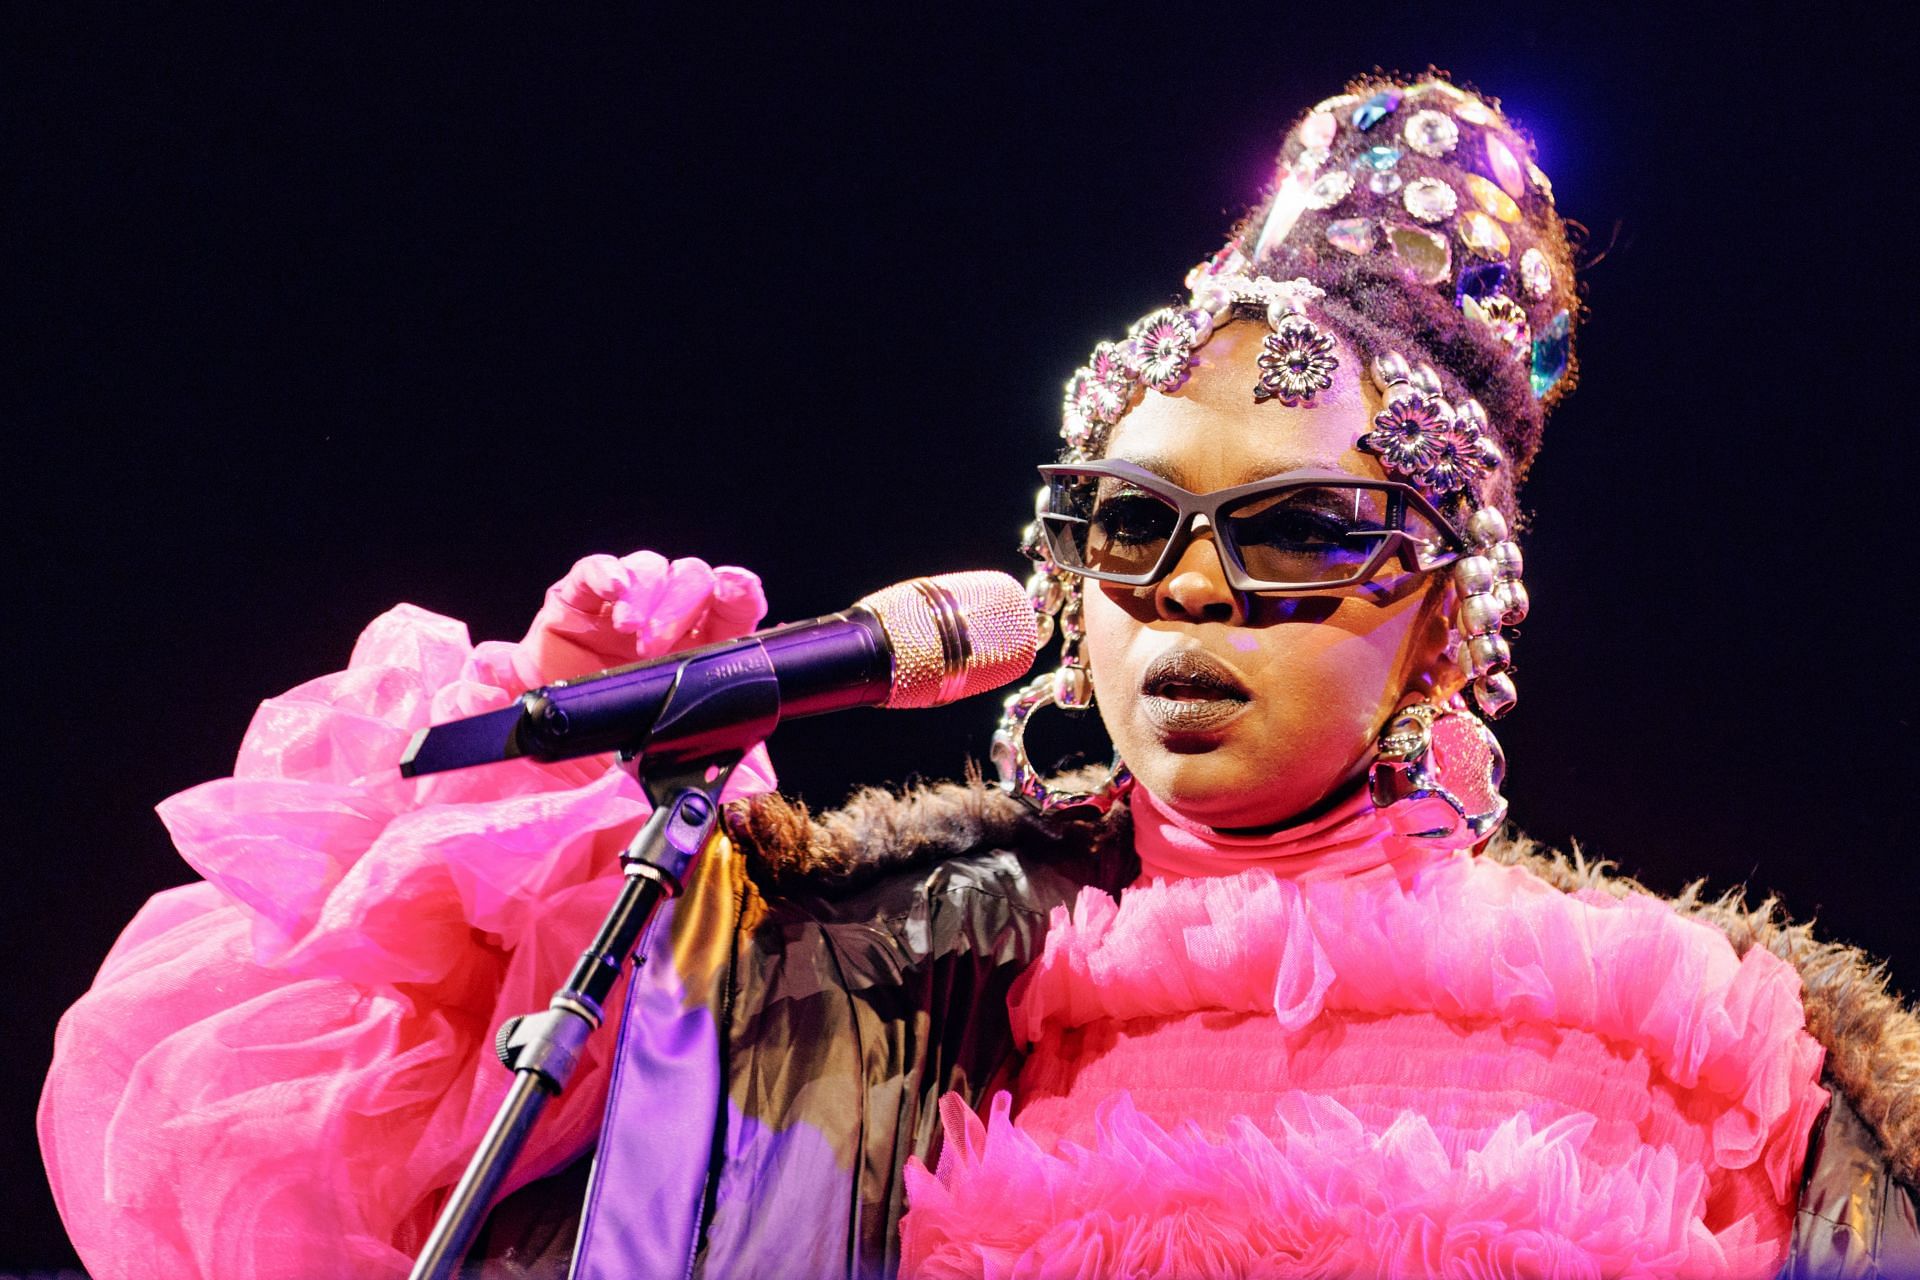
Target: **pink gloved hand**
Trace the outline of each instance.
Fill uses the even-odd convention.
[[[547,591],[545,602],[513,656],[514,671],[528,688],[747,634],[766,613],[766,601],[758,575],[736,566],[713,567],[692,556],[670,561],[653,551],[639,551],[619,559],[602,553],[585,557]]]

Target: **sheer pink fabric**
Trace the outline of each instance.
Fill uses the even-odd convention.
[[[416,727],[501,706],[542,676],[523,645],[470,644],[463,624],[404,604],[370,624],[346,668],[263,703],[247,732],[233,775],[169,798],[160,811],[182,854],[206,881],[156,895],[120,937],[89,992],[62,1021],[39,1117],[43,1151],[66,1227],[94,1277],[401,1277],[509,1083],[487,1045],[504,1017],[542,1007],[583,949],[618,888],[617,856],[649,811],[640,789],[603,756],[550,766],[514,762],[404,782],[394,766]],[[606,605],[598,656],[654,656],[687,641],[743,634],[765,610],[757,581],[743,571],[651,557],[591,560]],[[516,1186],[568,1162],[593,1140],[617,1027],[597,1033],[568,1092],[547,1110],[512,1178]],[[549,606],[535,632],[561,621],[579,658],[596,608],[576,591]],[[769,788],[771,769],[758,751],[735,778],[735,792]]]
[[[910,1165],[902,1269],[912,1276],[1768,1275],[1783,1262],[1808,1131],[1826,1096],[1817,1082],[1823,1050],[1806,1032],[1797,974],[1767,951],[1736,957],[1725,937],[1646,896],[1564,895],[1522,871],[1453,854],[1403,875],[1291,882],[1260,866],[1234,875],[1144,883],[1115,900],[1093,889],[1053,916],[1044,956],[1018,983],[1010,1004],[1016,1033],[1032,1046],[1014,1098],[996,1096],[984,1123],[954,1097],[943,1106],[947,1137],[937,1176]]]

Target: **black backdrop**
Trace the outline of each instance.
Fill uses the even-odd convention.
[[[71,1263],[36,1160],[30,1117],[56,1019],[145,895],[190,878],[150,810],[170,792],[223,772],[256,700],[342,663],[364,621],[400,599],[467,619],[477,638],[519,636],[547,584],[582,553],[647,546],[760,570],[778,619],[813,615],[915,572],[1017,566],[1012,544],[1055,429],[1059,384],[1092,343],[1168,297],[1257,187],[1286,120],[1360,68],[1442,65],[1502,96],[1537,136],[1564,210],[1595,229],[1585,384],[1556,420],[1525,499],[1538,515],[1526,546],[1537,613],[1519,645],[1522,706],[1504,725],[1515,819],[1535,835],[1614,859],[1664,891],[1695,877],[1768,891],[1914,978],[1909,659],[1912,292],[1899,280],[1911,91],[1875,73],[1872,32],[1833,14],[1813,30],[1533,8],[1197,10],[1099,8],[771,18],[658,9],[619,21],[491,6],[447,19],[13,13],[7,30],[4,333],[8,583],[7,998],[0,1269]],[[929,714],[830,718],[781,730],[774,755],[792,790],[831,803],[852,783],[954,774],[984,748],[995,706],[991,699]]]

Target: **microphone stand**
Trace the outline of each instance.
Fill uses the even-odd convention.
[[[604,1022],[603,1005],[629,959],[643,941],[660,901],[680,893],[687,868],[704,848],[718,821],[720,793],[743,753],[735,750],[697,760],[681,761],[642,783],[656,808],[621,857],[626,882],[595,939],[544,1012],[511,1018],[500,1028],[494,1050],[514,1075],[513,1084],[445,1205],[409,1275],[409,1280],[454,1280],[484,1216],[547,1101],[564,1090],[590,1034]]]

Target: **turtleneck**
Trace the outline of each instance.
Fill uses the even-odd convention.
[[[1387,867],[1401,873],[1475,844],[1477,839],[1438,798],[1393,806],[1387,811],[1375,807],[1364,784],[1344,800],[1319,816],[1260,835],[1227,835],[1193,821],[1136,783],[1130,795],[1135,847],[1141,863],[1140,883],[1232,874],[1262,866],[1282,878],[1304,883],[1370,874]],[[1457,827],[1457,832],[1444,838],[1417,833]]]

